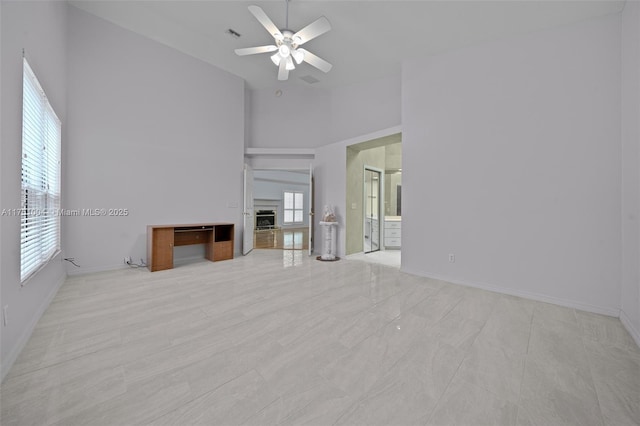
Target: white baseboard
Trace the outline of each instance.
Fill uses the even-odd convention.
[[[620,320],[623,325],[632,337],[638,346],[640,348],[640,331],[636,329],[628,316],[625,311],[621,310],[620,313]]]
[[[605,315],[620,318],[620,310],[617,308],[612,308],[593,305],[569,299],[560,298],[537,293],[519,290],[483,283],[460,280],[436,274],[426,273],[419,271],[413,271],[405,268],[401,268],[402,273],[403,272],[435,279],[451,283],[509,295],[571,308],[583,311]]]
[[[48,307],[67,277],[66,273],[60,277],[53,287],[36,312],[31,321],[23,332],[14,348],[10,352],[6,358],[2,360],[2,364],[0,367],[1,382],[5,377],[26,345],[34,330],[38,322]]]

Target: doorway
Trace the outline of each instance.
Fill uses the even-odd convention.
[[[346,146],[346,203],[345,252],[347,256],[370,262],[399,267],[401,258],[401,220],[402,152],[401,133]],[[378,177],[377,184],[379,190],[378,201],[373,206],[365,201],[365,180],[367,180],[369,191],[375,186],[373,177]],[[365,168],[371,169],[380,173],[365,176]],[[366,197],[367,202],[374,199]]]
[[[245,231],[252,231],[251,248],[262,249],[274,249],[307,251],[310,256],[313,250],[313,229],[314,187],[313,170],[311,166],[307,169],[252,169],[250,191],[245,187],[245,197],[251,197],[250,203],[245,201],[246,205],[251,204],[254,222],[245,224]],[[245,221],[251,220],[245,212]]]
[[[363,241],[364,253],[369,253],[381,250],[380,235],[381,216],[383,199],[382,189],[384,187],[382,170],[369,166],[364,166],[364,194],[363,203],[364,207],[363,211],[364,215],[363,219],[364,227],[364,239]]]

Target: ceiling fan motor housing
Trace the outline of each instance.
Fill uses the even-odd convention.
[[[294,33],[290,30],[282,29],[280,34],[274,36],[278,50],[278,54],[281,58],[286,60],[289,56],[293,57],[297,64],[299,64],[303,61],[304,57],[304,52],[296,50],[300,42],[302,41],[300,37],[294,35]]]

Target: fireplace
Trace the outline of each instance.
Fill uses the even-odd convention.
[[[276,212],[273,210],[258,210],[255,214],[255,230],[267,230],[276,228]]]

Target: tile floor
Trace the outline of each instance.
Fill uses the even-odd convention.
[[[40,321],[29,342],[1,386],[1,425],[358,425],[638,425],[640,421],[640,351],[617,319],[403,274],[396,268],[348,259],[337,262],[319,262],[298,250],[255,250],[250,255],[223,262],[199,262],[152,274],[141,268],[69,277]]]
[[[254,231],[254,247],[258,249],[289,249],[308,250],[309,236],[309,229],[308,228],[281,228],[270,230],[258,230]]]
[[[381,250],[373,252],[365,253],[359,253],[348,255],[347,258],[351,260],[359,260],[371,263],[375,263],[397,268],[401,268],[401,250],[391,249],[387,250]]]

